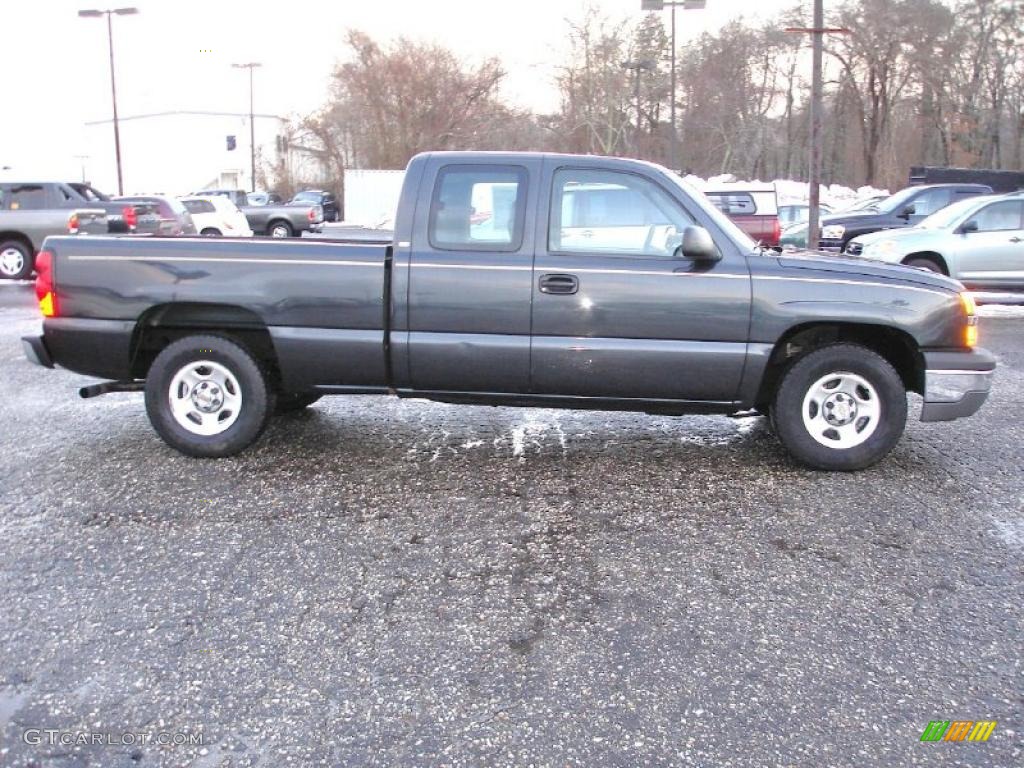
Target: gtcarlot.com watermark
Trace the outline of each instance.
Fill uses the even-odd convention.
[[[165,732],[138,732],[132,731],[110,732],[65,731],[57,729],[45,729],[31,728],[25,730],[22,735],[24,743],[34,746],[141,746],[148,745],[171,746],[182,746],[203,745],[203,733]]]

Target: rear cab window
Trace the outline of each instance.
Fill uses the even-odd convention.
[[[753,195],[749,193],[739,192],[707,192],[707,196],[718,209],[727,215],[757,215],[757,207]]]
[[[428,225],[428,236],[431,247],[437,250],[467,250],[513,252],[519,250],[523,241],[527,176],[527,170],[521,166],[484,165],[449,165],[439,171],[432,196]]]

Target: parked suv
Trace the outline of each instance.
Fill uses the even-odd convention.
[[[909,227],[924,221],[927,217],[951,204],[970,197],[992,193],[991,187],[979,184],[937,184],[932,185],[907,187],[884,200],[859,211],[843,213],[827,216],[822,219],[819,246],[821,250],[845,252],[849,243],[853,238],[876,231]]]
[[[1000,196],[979,196],[960,201],[935,213],[917,226],[897,231],[877,232],[856,238],[848,245],[848,252],[868,258],[922,268],[954,277],[973,290],[997,293],[1012,293],[1024,291],[1024,273],[1020,270],[1024,262],[1024,192]]]

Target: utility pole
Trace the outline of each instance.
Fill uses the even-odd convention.
[[[110,72],[113,109],[113,121],[118,194],[123,196],[123,185],[122,166],[119,127],[114,58],[114,49],[112,39],[112,15],[134,15],[139,12],[135,7],[124,7],[105,10],[90,9],[77,11],[80,18],[98,18],[105,15],[107,20]]]
[[[254,96],[253,73],[254,69],[262,65],[258,62],[250,62],[239,64],[232,64],[232,68],[244,69],[248,69],[249,73],[249,111],[250,133],[251,175],[251,191],[256,192],[256,159],[254,117]]]
[[[667,4],[671,9],[671,24],[670,121],[670,132],[669,165],[671,170],[677,174],[680,170],[678,160],[678,141],[676,117],[676,92],[677,88],[676,45],[676,6],[682,6],[684,10],[698,10],[706,8],[706,0],[641,0],[641,10],[648,11],[662,11]]]
[[[813,26],[809,28],[787,28],[788,32],[807,34],[812,35],[812,91],[810,108],[809,209],[807,248],[812,251],[818,249],[820,236],[820,194],[822,155],[823,79],[823,39],[825,34],[849,34],[849,30],[841,28],[824,28],[823,0],[813,0]]]

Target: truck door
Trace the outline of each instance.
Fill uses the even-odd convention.
[[[529,182],[539,176],[541,158],[517,157],[506,163],[499,159],[471,163],[442,155],[429,159],[418,196],[409,261],[407,310],[409,382],[413,389],[424,391],[526,393],[529,381],[531,283],[535,216],[526,212],[536,206],[536,185]]]
[[[736,395],[745,360],[751,293],[746,257],[731,252],[718,262],[700,264],[674,255],[685,227],[699,222],[696,213],[687,209],[680,190],[671,190],[650,178],[632,172],[556,165],[558,159],[549,159],[541,205],[548,208],[549,233],[539,232],[533,286],[532,390],[538,394],[703,401],[732,401]]]
[[[968,224],[973,223],[978,229],[957,235],[959,255],[959,275],[954,275],[970,286],[992,290],[1018,290],[1024,286],[1024,224],[1021,219],[1024,214],[1024,202],[1017,200],[1004,200],[986,205],[968,220]]]

